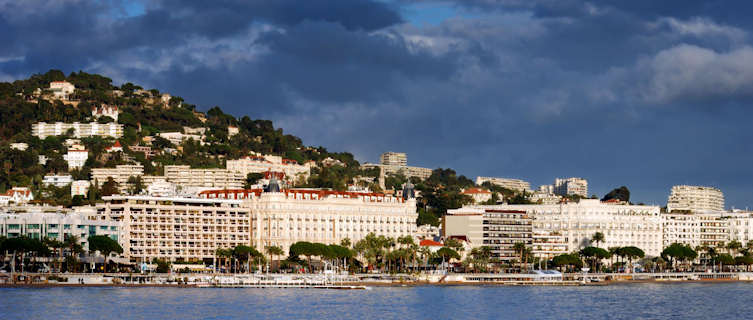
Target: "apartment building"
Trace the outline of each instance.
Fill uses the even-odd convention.
[[[90,182],[87,180],[76,180],[71,183],[71,197],[78,195],[82,195],[82,196],[86,197],[89,189],[90,187]]]
[[[91,213],[77,212],[68,212],[61,209],[49,211],[42,207],[36,207],[28,206],[24,212],[0,212],[0,236],[11,238],[25,236],[41,240],[47,238],[63,241],[70,235],[77,236],[84,250],[88,250],[87,237],[95,235],[106,235],[122,244],[120,223],[115,221],[109,221],[95,220]]]
[[[71,123],[56,122],[54,123],[39,122],[32,124],[32,135],[44,139],[49,136],[57,136],[67,134],[70,129],[72,132],[73,136],[77,138],[95,136],[100,136],[118,138],[123,135],[123,124],[111,123],[101,124],[96,122],[84,123],[75,122]]]
[[[518,179],[503,178],[491,177],[484,177],[478,176],[475,181],[478,186],[486,182],[511,190],[522,191],[526,190],[531,192],[531,187],[529,182]]]
[[[75,90],[75,86],[71,83],[66,81],[54,81],[50,82],[48,90],[50,91],[55,99],[65,100],[69,100],[71,94],[73,94]]]
[[[164,167],[164,179],[170,182],[183,187],[200,187],[211,188],[234,189],[239,189],[243,187],[246,176],[241,173],[225,169],[214,168],[208,169],[193,169],[186,165],[173,165]]]
[[[91,181],[92,185],[98,184],[99,188],[106,181],[108,177],[112,177],[115,182],[117,183],[122,193],[129,189],[128,180],[131,176],[135,177],[144,175],[144,170],[143,166],[139,164],[134,165],[118,165],[114,168],[95,168],[91,169]]]
[[[463,190],[462,190],[461,194],[468,196],[472,198],[475,204],[480,204],[484,202],[489,201],[492,197],[492,193],[488,190],[481,188],[468,188]]]
[[[443,218],[443,234],[445,238],[456,236],[465,237],[473,247],[489,246],[494,257],[507,262],[520,259],[520,254],[514,250],[515,243],[523,243],[530,248],[534,246],[533,239],[533,218],[524,211],[518,210],[504,210],[485,208],[465,208],[449,210]]]
[[[395,166],[403,166],[403,167],[407,166],[407,153],[390,152],[386,152],[380,155],[380,164],[384,165]]]
[[[181,197],[119,196],[103,197],[104,202],[96,205],[98,220],[118,222],[122,224],[124,256],[132,262],[138,263],[158,258],[170,261],[203,261],[209,264],[215,256],[215,250],[219,248],[230,248],[240,245],[250,245],[249,208],[242,206],[242,201],[238,200],[185,198]]]
[[[82,168],[85,164],[88,158],[88,150],[82,149],[77,149],[69,148],[67,152],[63,157],[65,161],[66,161],[68,165],[68,169],[78,169]]]
[[[274,186],[270,191],[265,192],[260,189],[246,190],[215,190],[202,192],[199,196],[214,199],[232,199],[242,200],[251,213],[251,243],[258,248],[264,248],[271,245],[279,246],[287,252],[289,246],[298,241],[306,241],[330,244],[337,243],[346,238],[354,243],[364,238],[370,233],[397,238],[406,235],[414,236],[417,230],[416,223],[417,216],[415,199],[410,198],[406,200],[378,193],[352,192],[345,192],[314,189],[296,189],[282,190]]]
[[[578,195],[582,197],[588,197],[588,184],[587,180],[581,178],[574,177],[570,178],[557,178],[554,183],[553,188],[555,194],[562,196]]]
[[[71,175],[47,175],[43,177],[42,185],[51,185],[60,188],[64,187],[72,183],[73,179]]]
[[[667,208],[667,212],[680,211],[696,212],[707,211],[724,211],[724,196],[721,190],[716,188],[701,186],[678,185],[672,187],[670,195],[668,199]]]
[[[300,178],[306,180],[310,175],[311,163],[300,165],[297,161],[283,158],[278,156],[268,155],[254,155],[234,160],[227,160],[226,166],[229,171],[238,172],[244,178],[250,173],[279,172],[284,173],[286,179],[290,181],[296,181]]]

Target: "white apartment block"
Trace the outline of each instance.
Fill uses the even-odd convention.
[[[249,156],[244,158],[233,160],[227,160],[226,164],[227,170],[240,173],[244,179],[250,173],[281,172],[285,174],[286,180],[291,181],[297,181],[299,178],[306,179],[310,176],[311,163],[307,163],[303,165],[298,164],[297,161],[283,158],[278,156],[268,155],[259,156],[259,155]]]
[[[285,253],[294,242],[305,241],[329,244],[338,243],[347,237],[354,243],[364,238],[370,233],[396,238],[407,235],[414,236],[417,230],[416,223],[417,216],[415,199],[404,199],[376,193],[344,192],[310,189],[293,189],[280,192],[265,192],[257,190],[219,190],[202,192],[200,196],[210,198],[236,199],[244,201],[244,206],[250,207],[251,217],[251,244],[260,249],[273,245],[282,247]]]
[[[32,124],[32,135],[44,139],[49,136],[57,136],[65,134],[72,129],[73,131],[73,136],[77,138],[95,136],[104,136],[118,138],[123,135],[123,124],[112,123],[102,124],[96,122],[84,123],[75,122],[73,123],[66,123],[60,122],[52,123],[40,122]]]
[[[407,166],[407,153],[390,152],[386,152],[380,155],[380,164],[384,165],[399,166],[403,167]]]
[[[112,177],[115,182],[117,183],[122,193],[128,189],[128,179],[132,176],[141,176],[145,173],[142,165],[138,164],[135,165],[118,165],[114,168],[95,168],[91,169],[91,183],[96,184],[100,187],[106,182],[108,177]]]
[[[168,140],[173,144],[177,146],[181,145],[185,141],[191,139],[197,142],[203,143],[203,135],[193,134],[186,134],[179,132],[165,132],[157,134],[158,136]]]
[[[48,90],[52,93],[54,98],[62,100],[69,100],[70,95],[74,93],[76,87],[72,83],[65,81],[54,81],[49,84],[49,88]]]
[[[571,178],[556,178],[553,186],[555,194],[562,196],[578,195],[582,197],[588,197],[588,184],[587,180],[580,178],[573,177]]]
[[[72,183],[73,179],[71,175],[45,175],[42,182],[45,185],[51,185],[57,187],[64,187]]]
[[[449,210],[443,218],[443,228],[442,233],[445,238],[454,237],[465,237],[472,247],[489,246],[494,257],[504,261],[519,260],[519,255],[514,249],[515,243],[522,243],[529,247],[533,246],[533,218],[524,211],[518,210],[504,210],[492,209],[490,205],[471,208],[467,207]]]
[[[232,200],[184,198],[180,197],[124,196],[103,197],[104,203],[96,204],[97,215],[101,220],[122,222],[124,256],[132,262],[152,261],[155,257],[171,261],[181,260],[186,261],[211,261],[215,256],[215,250],[219,248],[230,248],[240,245],[249,245],[249,209],[241,206],[242,201]]]
[[[721,190],[712,187],[696,186],[682,185],[672,186],[670,197],[669,195],[667,206],[667,211],[672,212],[677,210],[690,212],[711,211],[724,211],[724,196]]]
[[[68,169],[81,169],[85,164],[88,158],[88,150],[77,150],[69,149],[67,154],[63,155],[64,160],[68,163]]]
[[[198,187],[211,188],[234,189],[242,188],[245,180],[246,176],[238,172],[225,169],[193,169],[186,165],[173,165],[164,167],[165,180],[183,187]]]
[[[0,213],[0,236],[4,236],[10,238],[22,236],[27,236],[32,238],[41,240],[46,237],[60,241],[64,241],[68,235],[77,236],[84,250],[88,250],[87,237],[94,235],[105,235],[119,242],[122,247],[125,243],[121,237],[120,228],[120,223],[113,221],[99,221],[94,219],[90,214],[82,213],[67,213],[62,211],[52,212],[46,212],[40,208],[31,208],[30,212],[16,213]]]
[[[530,191],[531,189],[530,183],[519,179],[502,178],[490,177],[484,177],[478,176],[475,181],[477,185],[481,185],[485,182],[490,182],[490,183],[507,189],[519,191],[523,191],[525,190]]]
[[[602,232],[605,236],[605,242],[598,245],[603,248],[613,247],[634,246],[638,247],[645,251],[647,255],[658,256],[663,249],[662,219],[659,206],[626,205],[608,204],[595,199],[583,199],[578,202],[555,204],[513,205],[503,204],[499,205],[471,206],[462,208],[493,210],[519,210],[528,213],[533,219],[533,232],[549,232],[563,236],[567,244],[567,252],[575,251],[591,244],[590,239],[597,232]]]
[[[26,151],[28,147],[28,144],[26,143],[11,143],[10,146],[11,149],[16,150],[22,151]]]
[[[538,191],[534,191],[536,192],[531,193],[527,199],[535,203],[544,204],[557,204],[562,201],[562,197],[558,195],[550,193]]]

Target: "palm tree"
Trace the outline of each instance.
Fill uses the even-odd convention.
[[[742,244],[738,241],[737,240],[733,240],[727,244],[727,248],[730,252],[730,254],[734,256],[742,248]]]
[[[522,263],[524,259],[526,248],[525,244],[522,242],[516,242],[513,246],[514,251],[519,254],[520,258],[520,263]],[[521,264],[520,266],[520,270],[522,273],[523,269],[523,265]]]
[[[273,261],[275,261],[275,257],[279,256],[284,255],[284,251],[278,246],[269,246],[265,247],[265,249],[266,253],[271,257]],[[278,261],[278,271],[279,269],[279,259]]]
[[[595,246],[598,247],[601,242],[602,244],[605,240],[605,237],[603,233],[601,232],[597,232],[592,236],[591,241],[591,242],[595,243]]]
[[[43,241],[47,246],[58,253],[56,258],[58,266],[57,271],[60,272],[62,268],[62,262],[63,248],[65,247],[65,243],[55,239],[45,237]]]
[[[63,244],[64,242],[64,247],[68,249],[68,253],[72,260],[75,261],[77,260],[77,256],[84,252],[83,248],[79,242],[79,237],[71,234],[67,234],[64,239]],[[71,271],[71,266],[66,262],[66,270]]]

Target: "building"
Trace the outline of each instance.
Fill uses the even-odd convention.
[[[14,150],[25,151],[28,149],[28,144],[26,143],[11,143],[10,146],[10,148]]]
[[[104,202],[96,205],[98,220],[122,223],[122,229],[124,256],[132,262],[140,263],[158,258],[170,261],[203,261],[209,264],[215,257],[215,250],[219,248],[232,248],[239,245],[249,245],[251,233],[249,229],[249,207],[242,207],[242,201],[238,200],[185,198],[181,197],[157,197],[141,195],[137,196],[115,196],[103,197]]]
[[[77,237],[84,250],[88,252],[88,237],[95,235],[105,235],[119,242],[121,246],[125,245],[120,233],[120,223],[113,221],[94,220],[90,213],[78,212],[67,213],[61,210],[53,212],[48,212],[39,207],[30,207],[28,212],[18,213],[12,213],[6,212],[0,213],[0,235],[10,238],[22,236],[26,236],[41,240],[47,238],[63,241],[71,235]]]
[[[562,197],[558,195],[550,193],[538,191],[535,191],[528,196],[528,200],[535,203],[542,204],[557,204],[562,201]]]
[[[46,165],[48,158],[44,155],[39,155],[38,158],[38,163],[43,166]]]
[[[65,101],[70,99],[70,95],[74,93],[76,87],[72,83],[65,81],[54,81],[49,84],[49,90],[52,94],[55,99],[63,100]]]
[[[473,199],[474,203],[479,204],[489,201],[492,197],[492,193],[489,190],[481,188],[466,188],[461,193],[470,197]]]
[[[580,178],[572,177],[574,178],[556,178],[553,186],[555,194],[565,197],[566,196],[577,195],[583,197],[588,197],[588,184],[587,180]]]
[[[129,146],[130,151],[135,152],[140,152],[144,154],[145,158],[149,158],[158,155],[152,149],[152,148],[148,146],[132,145],[133,146]]]
[[[66,162],[67,162],[69,170],[72,169],[78,169],[82,168],[85,164],[88,158],[88,151],[84,149],[69,148],[67,152],[63,157]]]
[[[119,141],[116,141],[114,144],[106,148],[105,147],[105,151],[108,153],[117,152],[123,152],[123,148]]]
[[[47,175],[43,177],[43,179],[42,183],[47,186],[51,185],[57,187],[63,187],[67,186],[73,182],[73,179],[71,175]]]
[[[112,118],[116,123],[118,120],[119,110],[117,106],[110,106],[103,104],[99,107],[92,107],[92,117],[98,119],[105,116]]]
[[[404,199],[377,193],[344,192],[315,189],[299,189],[281,190],[274,179],[266,192],[259,189],[251,190],[218,190],[201,192],[200,196],[212,199],[220,198],[225,199],[242,200],[251,213],[251,244],[258,248],[264,248],[272,245],[281,247],[286,252],[293,243],[300,241],[316,242],[328,244],[337,243],[346,238],[355,243],[371,233],[395,238],[408,235],[413,236],[417,231],[416,222],[417,216],[415,199]]]
[[[152,195],[150,196],[168,197],[177,195],[177,187],[176,185],[165,180],[156,180],[152,182],[147,186],[147,194]]]
[[[193,169],[186,165],[173,165],[164,167],[165,180],[177,185],[184,187],[218,188],[225,189],[239,189],[243,187],[246,176],[240,173],[224,169],[215,168],[211,169]]]
[[[34,200],[33,194],[29,188],[23,187],[14,187],[1,194],[0,195],[0,206],[7,206],[11,204],[22,205]]]
[[[254,155],[234,160],[227,160],[226,165],[227,169],[231,171],[240,173],[244,178],[250,173],[279,172],[283,172],[287,181],[296,181],[300,179],[306,180],[310,175],[311,163],[306,163],[301,166],[297,161],[283,158],[278,156],[268,155]]]
[[[231,137],[238,134],[239,132],[239,128],[234,126],[229,126],[228,129],[228,137]]]
[[[506,262],[514,260],[520,260],[520,254],[514,249],[515,243],[523,243],[529,248],[533,247],[533,219],[525,211],[517,210],[502,210],[477,207],[479,208],[464,208],[448,210],[447,214],[443,217],[443,236],[447,238],[457,236],[464,236],[474,247],[489,246],[494,257]]]
[[[576,202],[543,205],[545,204],[516,205],[502,204],[498,205],[468,206],[456,210],[507,210],[522,211],[533,218],[533,233],[549,232],[549,234],[562,236],[567,244],[567,253],[579,250],[586,246],[595,245],[590,240],[596,232],[604,233],[605,241],[597,245],[602,248],[632,246],[640,248],[649,256],[658,256],[663,249],[663,220],[658,206],[631,205],[621,205],[601,202],[596,199],[582,199]],[[456,211],[461,213],[465,211]]]
[[[88,191],[90,187],[90,182],[87,180],[76,180],[71,183],[71,197],[73,197],[77,195],[81,195],[82,196],[87,197]]]
[[[508,189],[512,190],[521,191],[525,190],[530,191],[531,187],[529,182],[518,179],[503,178],[489,177],[480,177],[480,176],[476,178],[476,184],[481,185],[486,182]]]
[[[66,123],[60,122],[52,123],[40,122],[32,124],[32,135],[44,139],[49,136],[57,136],[66,134],[71,130],[72,135],[77,138],[95,136],[100,136],[118,138],[123,135],[123,124],[111,123],[101,124],[96,122],[84,123],[75,122],[73,123]]]
[[[380,155],[380,164],[390,166],[396,166],[407,167],[407,153],[390,152],[386,152]]]
[[[95,168],[91,169],[91,183],[100,187],[107,181],[108,177],[112,177],[119,187],[122,192],[126,192],[129,186],[128,179],[131,177],[143,176],[144,170],[143,166],[139,164],[134,165],[118,165],[114,168]]]
[[[204,136],[196,134],[187,134],[179,132],[164,132],[158,134],[158,136],[168,140],[173,144],[177,146],[181,145],[185,141],[191,139],[195,141],[195,142],[199,142],[203,144],[203,140]]]
[[[724,196],[721,190],[713,187],[682,185],[672,186],[670,197],[668,198],[667,209],[668,212],[679,211],[698,212],[703,211],[724,211]]]

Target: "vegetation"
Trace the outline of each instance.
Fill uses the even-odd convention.
[[[615,199],[620,201],[629,202],[630,200],[630,193],[629,189],[625,186],[621,186],[621,187],[614,189],[605,195],[601,200],[602,201],[612,200]]]

